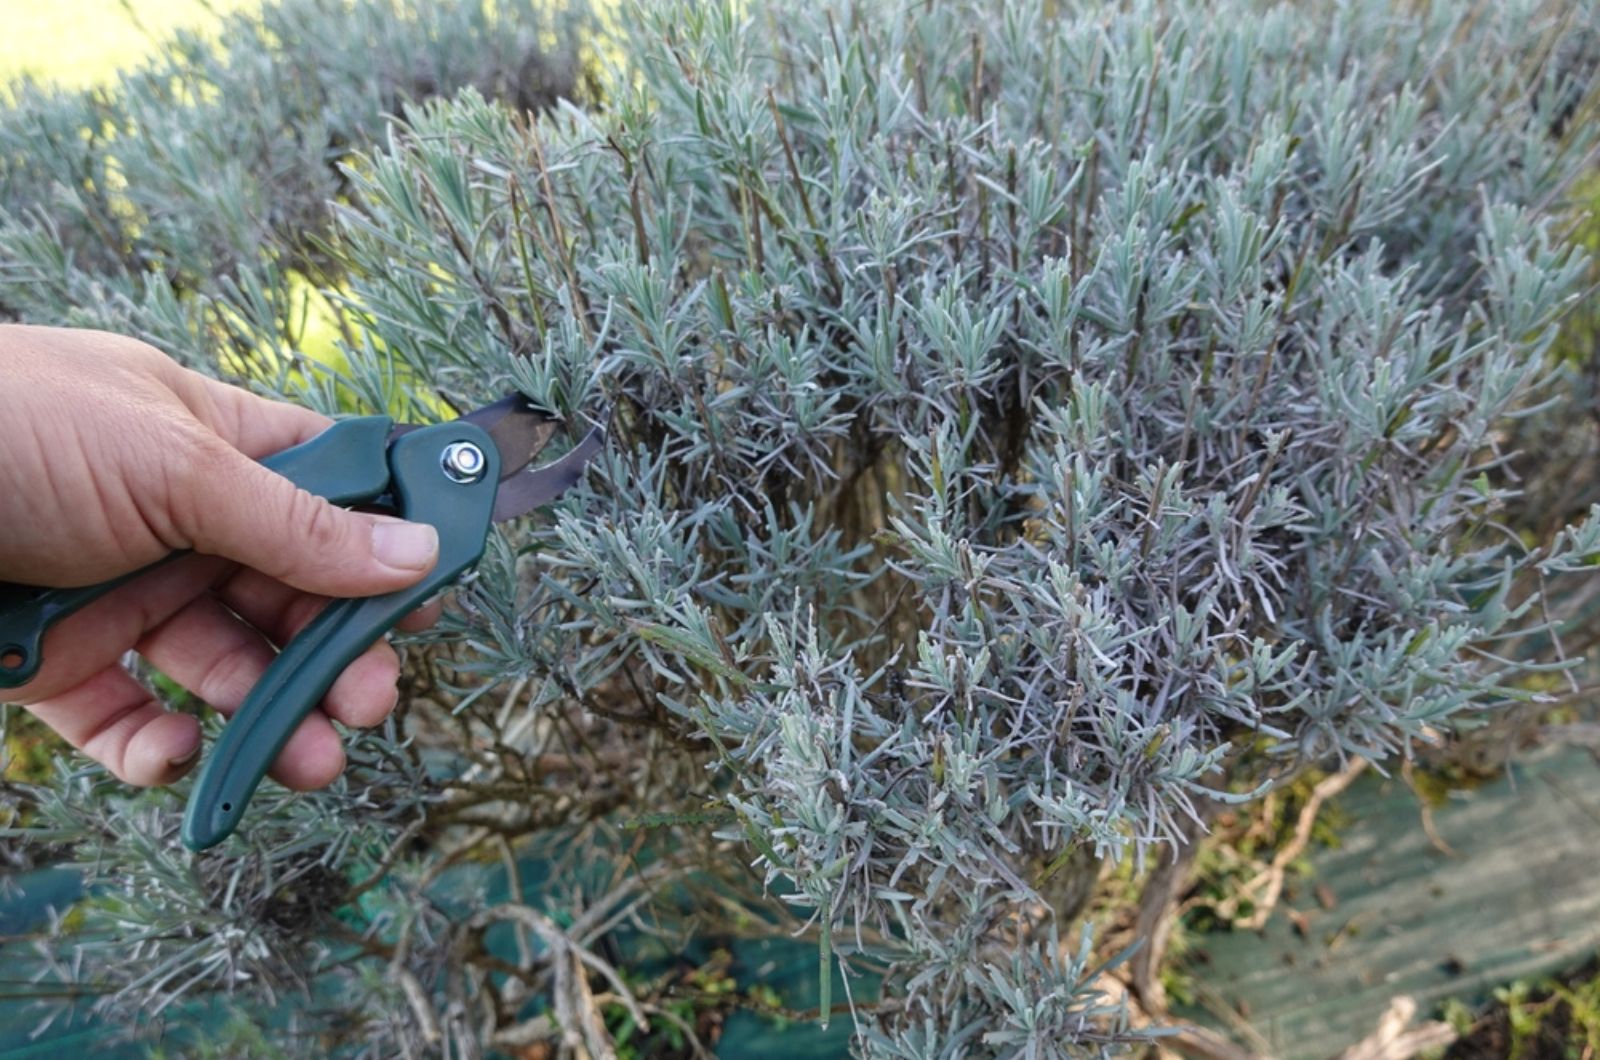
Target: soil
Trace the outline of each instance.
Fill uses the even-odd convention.
[[[1573,1027],[1573,1014],[1567,1002],[1559,1001],[1540,1013],[1536,1034],[1521,1039],[1515,1054],[1518,1060],[1586,1060],[1593,1053],[1585,1048],[1583,1031]],[[1507,1007],[1496,1000],[1481,1014],[1468,1034],[1459,1039],[1444,1052],[1444,1060],[1500,1060],[1512,1056],[1513,1036]],[[1563,983],[1585,982],[1600,974],[1600,960],[1595,960],[1575,971],[1557,978]],[[1531,992],[1524,1004],[1537,1005],[1551,998],[1551,992],[1547,989]]]

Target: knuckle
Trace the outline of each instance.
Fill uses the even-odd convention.
[[[202,432],[179,432],[150,448],[165,488],[161,489],[163,518],[149,520],[157,525],[170,547],[189,547],[197,540],[203,539],[214,516],[220,486],[226,479],[226,453],[220,451],[220,441]]]
[[[101,720],[87,731],[68,738],[83,752],[102,764],[125,783],[137,783],[129,767],[128,753],[141,718],[155,702],[149,698],[130,703]]]
[[[188,485],[202,484],[211,486],[224,473],[229,455],[223,442],[208,432],[197,430],[178,434],[173,447],[176,451],[168,456],[181,480]]]
[[[320,554],[333,554],[339,552],[349,539],[348,521],[344,513],[325,500],[297,487],[289,498],[288,523],[302,540],[297,543]]]
[[[227,652],[213,661],[195,684],[193,690],[198,698],[206,704],[216,708],[233,709],[241,703],[258,676],[257,668],[248,652]]]

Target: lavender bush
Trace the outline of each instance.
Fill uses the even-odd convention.
[[[1560,620],[1600,543],[1592,520],[1534,539],[1505,530],[1509,427],[1555,396],[1545,372],[1558,323],[1582,293],[1587,259],[1560,236],[1568,189],[1593,150],[1600,27],[1582,6],[1538,0],[1423,4],[1146,0],[1121,5],[975,0],[907,4],[650,1],[627,7],[596,48],[595,101],[535,116],[474,90],[408,109],[383,143],[328,170],[331,225],[303,245],[228,190],[168,227],[147,207],[132,235],[161,249],[132,259],[97,242],[80,182],[26,179],[0,231],[6,306],[27,319],[97,321],[328,412],[386,410],[424,420],[516,388],[579,425],[609,409],[612,446],[581,489],[498,538],[441,629],[413,646],[397,721],[358,741],[351,776],[329,794],[263,796],[239,837],[198,858],[177,848],[174,797],[128,794],[78,768],[27,794],[25,836],[64,845],[107,886],[57,952],[60,975],[98,984],[106,1007],[147,1013],[219,990],[258,1014],[288,989],[332,991],[335,1009],[295,1011],[284,1029],[350,1055],[478,1055],[546,1043],[575,1056],[642,1055],[702,1055],[712,1044],[679,983],[628,971],[621,933],[676,949],[693,939],[798,934],[820,955],[820,1007],[790,1017],[849,1020],[856,1055],[883,1058],[1097,1055],[1144,1035],[1113,996],[1113,975],[1153,1014],[1170,879],[1214,808],[1339,759],[1394,760],[1558,687]],[[274,291],[288,267],[326,284],[344,330],[335,367],[309,362]],[[117,162],[131,177],[106,210],[141,201],[132,178],[165,133]],[[1141,909],[1111,897],[1154,866]]]

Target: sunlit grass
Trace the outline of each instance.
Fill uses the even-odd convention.
[[[258,9],[263,0],[0,0],[0,86],[22,75],[73,89],[113,82],[118,71],[128,69],[157,54],[176,31],[187,28],[207,31],[233,10]],[[348,366],[339,345],[343,332],[340,307],[298,273],[289,274],[292,296],[299,308],[292,336],[295,350],[310,360],[313,369],[341,373]],[[261,374],[234,354],[217,366],[225,376],[247,378]],[[263,348],[250,355],[275,366],[285,351]],[[614,18],[615,0],[601,0],[595,5],[609,26]]]
[[[0,25],[6,30],[0,38],[0,82],[23,74],[65,85],[82,86],[108,81],[119,70],[154,52],[177,28],[204,28],[215,23],[224,12],[247,6],[255,0],[0,0]]]
[[[0,24],[8,30],[0,40],[0,83],[25,75],[69,87],[84,87],[113,80],[117,71],[135,66],[154,53],[180,28],[206,29],[216,24],[225,13],[255,5],[260,0],[0,0]],[[296,296],[304,299],[304,319],[300,328],[300,350],[318,362],[337,363],[336,341],[339,333],[335,312],[323,296],[302,281],[296,280]],[[226,365],[224,369],[238,371],[238,365]]]

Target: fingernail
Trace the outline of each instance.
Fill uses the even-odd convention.
[[[373,524],[372,539],[373,554],[380,563],[395,569],[414,571],[430,569],[436,559],[439,545],[437,531],[432,525],[400,521],[378,521]]]
[[[180,756],[174,757],[169,759],[169,766],[176,768],[180,768],[185,767],[192,763],[199,756],[201,748],[198,744],[190,751]]]

